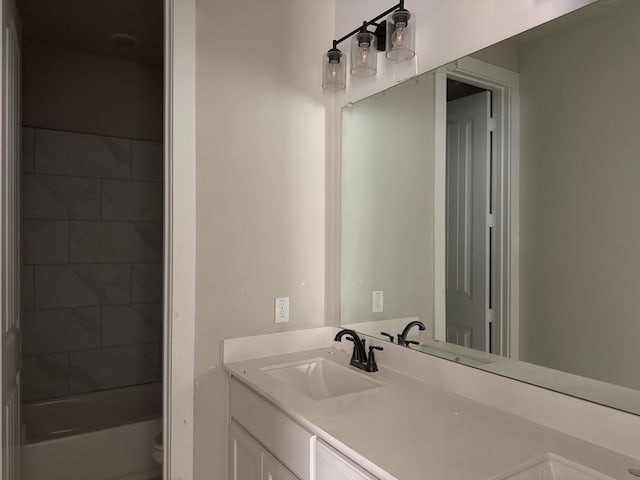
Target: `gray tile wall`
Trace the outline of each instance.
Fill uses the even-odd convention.
[[[24,358],[23,401],[38,400],[161,380],[162,303],[162,182],[163,176],[162,145],[158,143],[24,127],[23,134],[22,262],[23,354]]]

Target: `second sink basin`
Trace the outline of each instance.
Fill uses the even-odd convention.
[[[282,365],[271,366],[262,368],[265,373],[301,393],[314,400],[320,400],[335,397],[379,387],[384,385],[374,380],[367,378],[362,374],[353,371],[346,367],[322,358],[317,358],[309,360]]]
[[[541,456],[527,462],[511,472],[493,477],[489,480],[615,480],[613,478],[574,462],[550,453]]]

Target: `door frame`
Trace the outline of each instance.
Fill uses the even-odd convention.
[[[21,281],[21,214],[20,196],[21,182],[21,81],[22,50],[21,27],[15,0],[2,0],[0,7],[0,109],[0,212],[2,216],[0,223],[0,309],[2,313],[0,320],[1,335],[0,342],[0,369],[2,374],[0,402],[0,430],[2,451],[0,455],[0,478],[10,480],[21,478],[21,411],[22,407],[21,388]]]
[[[497,271],[501,272],[493,286],[496,309],[492,319],[495,325],[493,341],[501,355],[517,360],[519,355],[519,157],[519,74],[515,72],[470,57],[466,57],[436,70],[435,77],[435,120],[436,124],[434,182],[434,332],[436,340],[446,341],[446,114],[447,79],[453,79],[491,91],[493,95],[493,116],[496,120],[494,142],[495,154],[494,163],[496,183],[496,232],[495,255]]]
[[[196,250],[196,19],[196,0],[164,0],[164,169],[164,192],[163,342],[163,479],[193,480],[195,308]]]

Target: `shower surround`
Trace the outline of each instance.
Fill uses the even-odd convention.
[[[161,143],[24,127],[23,132],[22,243],[23,400],[27,402],[159,381],[161,377],[162,293],[162,188],[163,168]]]

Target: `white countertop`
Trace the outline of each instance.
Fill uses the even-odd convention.
[[[626,469],[640,466],[639,461],[438,388],[385,367],[385,351],[377,355],[380,372],[364,374],[385,384],[381,387],[323,400],[313,400],[275,380],[262,371],[263,367],[321,357],[348,366],[350,355],[333,347],[328,346],[293,353],[236,361],[240,355],[227,359],[225,370],[266,398],[298,422],[381,478],[394,479],[475,480],[486,479],[514,468],[525,461],[549,452],[564,457],[620,480],[632,480]]]

